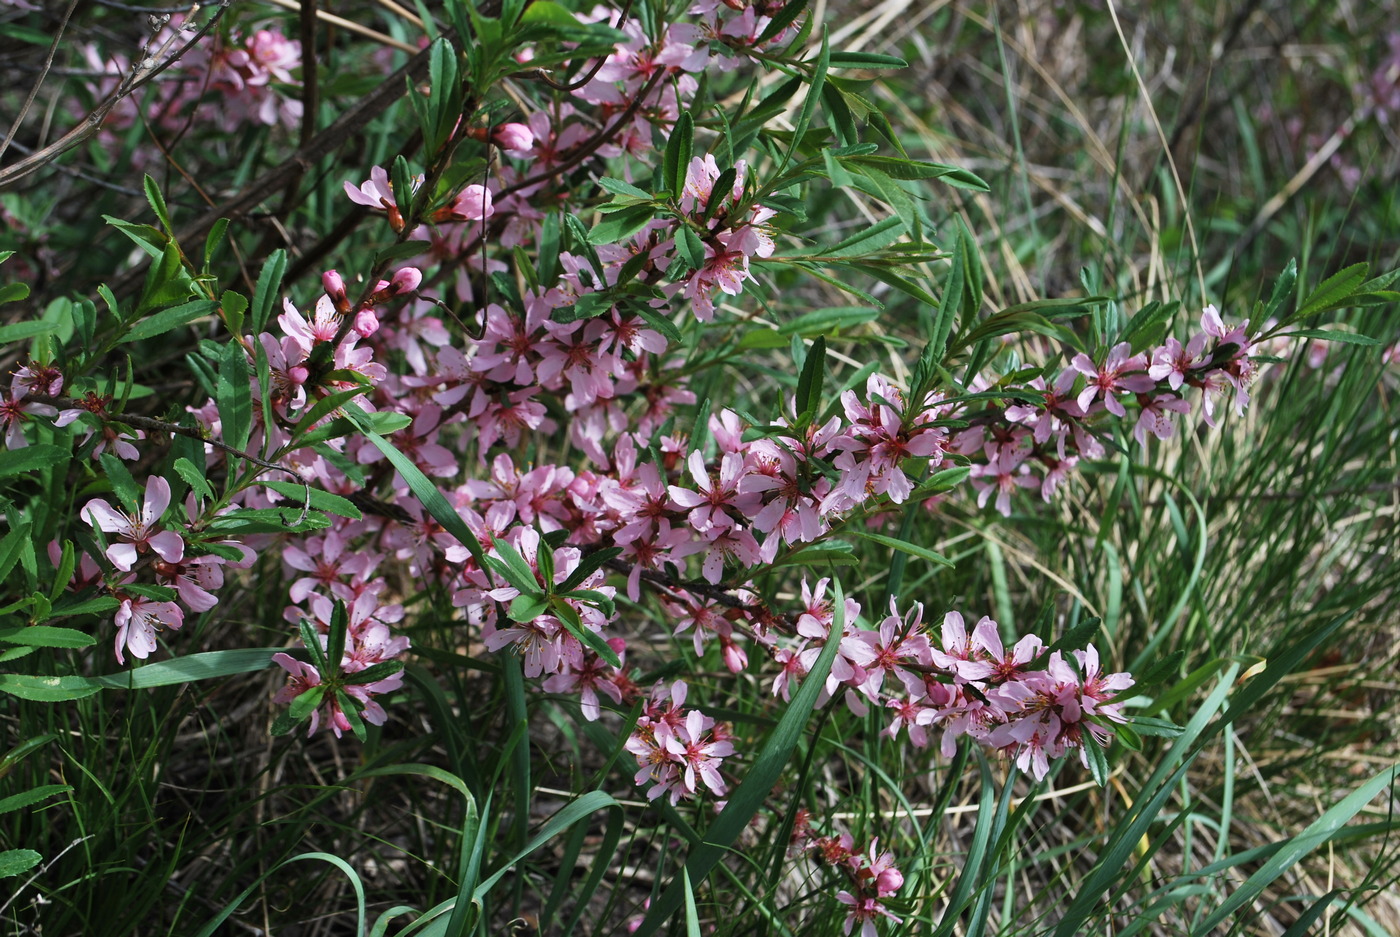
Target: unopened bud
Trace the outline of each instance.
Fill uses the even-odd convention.
[[[389,291],[396,295],[416,291],[423,279],[421,271],[412,267],[406,267],[397,271],[393,276],[389,286]]]
[[[329,270],[322,273],[323,288],[337,311],[343,314],[349,310],[350,306],[343,280],[336,270]]]
[[[513,122],[504,124],[494,128],[493,137],[493,142],[503,150],[522,153],[531,149],[534,144],[534,135],[528,126],[522,123]]]
[[[379,322],[373,310],[369,308],[364,308],[357,313],[353,322],[352,330],[362,338],[367,337],[379,329]]]

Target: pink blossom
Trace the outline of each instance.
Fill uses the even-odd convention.
[[[145,660],[157,647],[156,634],[163,626],[178,630],[183,624],[183,613],[175,603],[150,600],[142,596],[120,595],[120,604],[113,619],[118,627],[115,643],[115,655],[119,664],[125,664],[123,645],[134,657]]]
[[[154,528],[169,505],[171,495],[169,485],[163,478],[152,476],[147,479],[144,501],[138,513],[132,514],[115,510],[105,499],[93,499],[83,508],[82,515],[89,524],[106,532],[118,534],[123,540],[107,547],[106,555],[116,568],[123,571],[129,571],[142,552],[153,551],[167,562],[176,563],[183,558],[184,542],[180,535],[172,531],[155,532]]]

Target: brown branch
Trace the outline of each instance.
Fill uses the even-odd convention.
[[[209,32],[227,9],[229,0],[220,0],[215,13],[179,50],[160,62],[143,61],[79,124],[62,137],[11,166],[0,168],[0,190],[36,171],[94,134],[117,103],[156,77],[177,61],[190,48]]]
[[[45,79],[51,70],[53,61],[70,19],[81,0],[71,0],[58,26],[39,74],[31,87],[27,96],[7,134],[0,144],[0,159],[8,149],[34,102]]]
[[[368,122],[381,113],[406,93],[409,83],[416,83],[427,74],[430,51],[424,49],[290,157],[249,184],[241,191],[205,213],[177,234],[180,243],[202,243],[214,224],[221,219],[235,220],[249,214],[265,199],[285,189],[290,181],[305,172],[306,168],[359,136]],[[127,295],[141,283],[144,277],[144,267],[134,267],[112,284],[113,292],[120,297]]]

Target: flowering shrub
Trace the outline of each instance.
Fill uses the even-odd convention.
[[[153,685],[189,672],[160,666],[205,655],[211,677],[276,666],[287,672],[272,730],[369,737],[417,692],[404,667],[417,659],[503,683],[521,726],[547,704],[635,758],[636,768],[605,773],[608,804],[631,795],[627,778],[658,808],[741,826],[760,811],[795,742],[724,713],[730,683],[755,680],[767,689],[763,717],[800,727],[815,708],[837,706],[927,762],[992,752],[1038,784],[1070,753],[1104,784],[1116,739],[1139,744],[1125,702],[1167,673],[1115,673],[1090,623],[1065,631],[1054,615],[1018,634],[951,596],[904,582],[907,560],[945,567],[951,560],[900,532],[903,518],[989,510],[1008,518],[1052,500],[1082,466],[1243,415],[1265,344],[1333,337],[1298,324],[1334,308],[1386,300],[1389,281],[1350,267],[1295,305],[1291,267],[1262,308],[1234,316],[1207,305],[1191,335],[1171,335],[1177,303],[1126,310],[1105,296],[1048,301],[988,312],[974,238],[952,223],[931,232],[913,191],[986,187],[966,169],[912,158],[850,77],[901,65],[887,56],[831,50],[803,3],[576,8],[541,0],[479,9],[449,3],[449,29],[384,82],[406,87],[416,144],[365,164],[333,167],[318,217],[358,220],[362,238],[303,255],[293,278],[286,249],[264,250],[243,284],[230,271],[257,242],[223,218],[194,235],[149,175],[144,188],[156,224],[108,219],[147,266],[140,283],[67,297],[4,328],[16,351],[3,404],[11,526],[0,547],[7,579],[6,666],[0,689],[29,699],[70,700],[102,690],[107,656],[63,653],[99,642]],[[123,92],[132,63],[94,43],[82,46],[92,99],[120,96],[101,124],[104,146],[143,123],[172,135],[194,127],[218,152],[259,126],[275,134],[302,126],[310,60],[289,26],[224,16],[170,65],[143,100]],[[793,848],[822,861],[849,931],[871,935],[899,924],[905,861],[802,808]],[[283,608],[254,660],[192,645],[187,624],[238,615],[226,597],[250,581]],[[850,360],[884,306],[918,310],[923,343],[893,369]],[[866,194],[885,216],[842,239],[809,222],[809,202],[827,187]],[[146,41],[143,54],[158,58],[208,24],[169,22]],[[792,314],[814,281],[842,290],[857,305]],[[151,406],[161,368],[180,368],[188,395]],[[74,492],[70,508],[49,511],[34,490]],[[640,926],[653,932],[680,898],[656,902]],[[2,298],[23,302],[28,287],[13,279]]]

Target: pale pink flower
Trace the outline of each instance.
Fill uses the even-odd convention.
[[[171,501],[169,484],[162,478],[152,475],[147,481],[144,501],[137,515],[115,510],[105,499],[93,499],[83,508],[82,515],[89,524],[108,533],[119,535],[123,541],[107,546],[106,555],[116,568],[123,571],[129,571],[142,552],[153,551],[167,562],[176,563],[183,558],[184,542],[180,535],[172,531],[154,532],[155,527]]]

